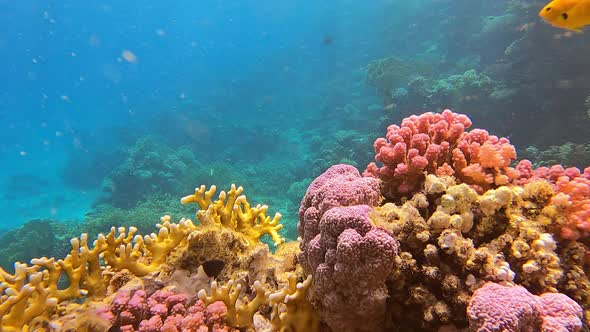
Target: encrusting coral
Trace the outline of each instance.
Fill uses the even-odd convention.
[[[185,294],[179,294],[172,291],[158,290],[148,297],[144,289],[129,290],[118,290],[108,308],[100,309],[97,314],[110,324],[112,328],[117,328],[123,331],[188,331],[211,330],[220,332],[238,331],[226,325],[224,317],[228,312],[223,302],[217,302],[207,305],[199,301],[189,305],[189,297]]]
[[[452,322],[460,326],[466,326],[464,312],[472,292],[485,281],[506,281],[521,284],[536,292],[568,291],[561,286],[566,277],[563,272],[567,268],[558,257],[557,244],[551,233],[551,219],[541,211],[549,202],[551,187],[544,182],[535,182],[522,187],[509,187],[503,186],[480,195],[466,184],[444,184],[444,180],[429,174],[425,183],[425,190],[417,194],[400,206],[391,203],[375,208],[372,217],[375,224],[391,230],[394,236],[400,243],[400,253],[396,259],[397,268],[391,276],[390,296],[397,299],[391,310],[393,321],[408,322],[410,315],[425,328]]]
[[[300,284],[295,281],[305,279],[296,270],[293,262],[294,252],[289,249],[276,251],[282,255],[271,255],[267,245],[261,242],[263,235],[268,234],[278,246],[285,241],[278,233],[281,227],[279,213],[273,218],[266,216],[267,207],[259,205],[252,208],[242,193],[243,189],[233,186],[229,192],[223,192],[214,200],[215,186],[207,191],[204,186],[196,189],[195,194],[182,198],[182,203],[197,202],[201,208],[196,217],[201,223],[197,226],[189,219],[182,219],[177,223],[172,223],[169,216],[162,217],[156,234],[140,236],[135,228],[113,227],[107,235],[100,234],[91,246],[86,234],[71,240],[72,249],[69,255],[63,259],[45,258],[33,259],[30,264],[15,263],[15,274],[0,269],[0,313],[1,331],[54,330],[65,324],[60,319],[68,314],[62,309],[70,300],[83,299],[82,305],[68,304],[89,315],[93,303],[111,302],[118,290],[134,280],[140,283],[149,296],[165,286],[182,290],[199,279],[207,291],[211,276],[204,273],[204,267],[211,269],[211,259],[205,257],[213,252],[223,253],[223,248],[227,246],[226,252],[241,246],[244,250],[215,263],[222,266],[223,276],[220,281],[240,285],[231,293],[241,297],[250,293],[250,281],[255,287],[261,282],[248,278],[260,273],[267,288],[262,295],[264,299],[249,315],[240,317],[240,326],[252,326],[254,315],[261,304],[274,307],[274,317],[266,316],[268,322],[289,321],[289,315],[301,314],[301,310],[310,310],[301,295],[307,287],[309,280]],[[291,303],[281,305],[280,295],[269,296],[267,292],[284,293]],[[198,247],[195,242],[208,238],[213,248]],[[240,300],[239,305],[248,305],[247,297]],[[187,259],[187,252],[197,259]],[[313,315],[309,314],[309,321],[313,322]],[[258,271],[249,271],[251,266]],[[230,314],[234,308],[227,308]],[[70,318],[68,324],[73,325]]]
[[[480,332],[491,331],[570,331],[579,330],[582,324],[581,319],[583,315],[582,310],[576,302],[561,293],[545,293],[538,296],[533,295],[521,286],[488,282],[475,291],[467,309],[471,330]]]

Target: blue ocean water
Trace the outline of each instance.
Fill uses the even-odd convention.
[[[35,218],[73,220],[82,218],[100,194],[102,180],[121,160],[108,160],[141,136],[152,134],[173,147],[183,143],[189,145],[199,163],[272,163],[274,159],[290,160],[291,164],[300,164],[305,154],[303,129],[307,126],[321,127],[313,116],[329,112],[335,127],[341,120],[334,108],[345,105],[347,96],[354,91],[367,95],[368,103],[378,103],[362,83],[362,67],[381,47],[380,38],[366,38],[384,33],[374,20],[387,21],[381,6],[394,6],[383,1],[359,8],[355,1],[342,1],[337,4],[312,5],[305,1],[181,1],[174,4],[160,1],[142,2],[94,1],[83,3],[72,1],[24,1],[16,3],[4,1],[1,20],[7,29],[0,38],[2,52],[1,127],[1,148],[3,229],[13,227]],[[346,86],[329,91],[341,77],[350,77]],[[189,191],[199,183],[186,183],[183,187]]]
[[[87,1],[0,1],[0,20],[5,28],[0,35],[1,62],[0,79],[0,208],[4,217],[0,227],[4,232],[35,219],[83,227],[105,211],[120,213],[120,219],[147,203],[174,210],[178,198],[200,184],[217,184],[222,190],[232,183],[244,186],[253,203],[263,203],[283,213],[288,238],[295,239],[298,203],[310,181],[333,163],[348,162],[362,170],[373,158],[372,143],[390,123],[397,123],[407,115],[450,108],[470,115],[478,126],[511,138],[519,148],[587,143],[588,116],[584,102],[588,92],[586,34],[574,35],[542,23],[536,14],[544,1],[412,1],[376,0],[368,2],[345,0],[325,2],[295,1]],[[530,135],[540,129],[544,135]],[[153,225],[158,219],[143,221]]]

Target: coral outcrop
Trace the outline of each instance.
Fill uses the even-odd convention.
[[[398,245],[389,232],[382,228],[375,227],[370,221],[369,213],[379,200],[377,183],[374,179],[361,177],[359,173],[354,167],[346,165],[334,165],[312,183],[303,199],[299,214],[300,218],[299,229],[302,240],[299,258],[305,272],[314,275],[309,299],[320,312],[324,321],[334,330],[355,331],[376,331],[384,327],[387,293],[385,283],[387,275],[394,269],[394,259]]]
[[[371,270],[381,272],[380,278],[364,277],[363,282],[378,280],[386,285],[387,306],[383,316],[379,316],[380,328],[407,330],[431,330],[445,326],[467,327],[469,322],[465,313],[473,292],[489,281],[518,284],[534,294],[548,293],[575,300],[588,312],[587,246],[574,240],[584,237],[587,191],[590,187],[583,172],[558,166],[533,170],[525,160],[514,168],[510,165],[516,158],[515,149],[506,138],[499,138],[479,129],[465,131],[472,123],[467,117],[447,110],[440,114],[429,113],[404,119],[401,126],[390,126],[386,137],[375,141],[376,160],[383,165],[370,164],[364,175],[379,180],[379,193],[384,197],[376,205],[372,192],[350,166],[339,165],[331,168],[312,182],[301,204],[299,230],[302,242],[300,260],[305,270],[315,278],[308,297],[327,323],[336,330],[346,328],[338,324],[347,318],[329,321],[337,304],[326,305],[328,296],[313,300],[325,285],[318,281],[326,272],[330,272],[332,261],[343,272],[346,265],[337,265],[340,240],[347,238],[338,231],[349,229],[351,220],[370,229],[380,229],[398,244],[392,268],[382,269],[377,266]],[[339,227],[332,244],[321,244],[334,226]],[[324,198],[328,203],[325,208],[318,208]],[[386,270],[390,273],[383,279]]]

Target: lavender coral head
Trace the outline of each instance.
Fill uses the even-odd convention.
[[[379,189],[379,183],[377,179],[373,178],[362,177],[359,172],[354,166],[342,164],[332,166],[312,182],[308,188],[299,208],[299,217],[298,232],[302,239],[303,246],[319,233],[319,222],[323,214],[331,208],[341,206],[349,206],[363,204],[374,206],[378,204],[380,196]]]
[[[301,203],[299,214],[299,233],[301,237],[301,252],[298,257],[306,273],[313,274],[313,282],[309,298],[312,303],[332,330],[351,331],[378,331],[384,327],[386,304],[388,293],[385,281],[394,268],[394,261],[399,245],[387,230],[374,226],[369,216],[372,209],[379,202],[379,182],[373,178],[363,178],[354,167],[346,165],[337,165],[332,167],[313,181]]]

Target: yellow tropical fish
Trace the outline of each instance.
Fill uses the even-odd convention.
[[[582,27],[590,24],[590,0],[554,0],[549,3],[539,12],[539,16],[541,17],[550,24],[556,27],[577,31],[581,31]]]

